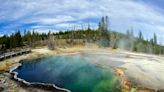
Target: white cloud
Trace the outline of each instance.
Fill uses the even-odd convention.
[[[63,22],[71,21],[75,21],[77,19],[75,19],[71,16],[57,16],[53,18],[45,18],[39,21],[40,23],[45,24],[53,24]]]
[[[138,2],[135,0],[4,0],[0,0],[0,23],[7,22],[11,23],[10,24],[9,26],[2,27],[5,29],[4,30],[10,27],[12,28],[11,24],[16,25],[18,26],[13,26],[13,28],[18,27],[22,24],[35,23],[38,25],[31,25],[30,29],[31,28],[34,28],[46,30],[53,29],[53,30],[60,29],[66,29],[70,28],[70,25],[81,25],[81,23],[88,24],[89,21],[93,27],[96,28],[96,23],[92,20],[84,21],[82,20],[93,18],[97,19],[101,17],[101,16],[108,15],[110,18],[111,25],[112,29],[119,31],[124,32],[129,28],[133,27],[136,30],[142,30],[145,35],[150,36],[155,32],[160,35],[164,35],[164,31],[163,27],[164,23],[163,18],[164,20],[164,16],[158,9],[151,5],[151,6],[147,4],[144,2]]]

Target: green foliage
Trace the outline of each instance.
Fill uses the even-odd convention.
[[[1,37],[1,39],[0,43],[2,44],[2,48],[1,49],[7,50],[5,49],[10,49],[23,46],[23,43],[22,38],[19,30],[18,32],[15,32],[17,33],[10,35],[12,36],[8,36],[4,35],[5,36]]]
[[[22,36],[20,32],[21,31],[17,31],[17,32],[12,34],[9,36],[5,35],[2,37],[0,37],[0,43],[1,47],[0,49],[3,50],[11,49],[19,47],[19,48],[24,46],[25,45],[31,46],[33,45],[38,41],[42,40],[47,39],[47,34],[40,34],[37,32],[36,32],[33,30],[32,34],[31,31],[29,31]]]
[[[157,36],[154,32],[154,37],[149,40],[145,40],[143,36],[141,30],[138,34],[138,37],[135,37],[133,33],[133,29],[127,30],[126,34],[116,32],[109,30],[109,24],[108,17],[106,16],[104,17],[102,17],[101,20],[98,25],[98,29],[95,30],[90,28],[90,25],[88,25],[88,28],[84,30],[85,29],[78,30],[74,30],[60,31],[56,33],[53,33],[53,35],[52,40],[57,39],[65,39],[72,43],[73,42],[76,40],[83,40],[84,43],[92,43],[96,44],[100,47],[111,47],[114,49],[120,48],[123,49],[130,51],[141,52],[155,54],[164,54],[164,46],[158,44],[157,41]],[[44,33],[40,34],[37,32],[33,30],[34,31],[28,31],[24,30],[24,34],[22,37],[19,31],[9,36],[5,35],[2,37],[0,37],[0,42],[1,50],[5,50],[14,48],[19,47],[21,47],[25,45],[32,46],[36,46],[37,42],[47,40],[49,40],[49,38],[48,34]]]
[[[139,33],[139,40],[143,40],[144,39],[141,31]]]
[[[115,49],[119,48],[117,47],[117,43],[114,43],[114,46],[111,48]]]
[[[154,44],[157,44],[157,37],[155,33],[154,34],[154,40],[153,38]]]
[[[108,28],[108,23],[109,25],[108,21],[109,23],[108,18],[106,15],[105,19],[103,16],[100,23],[99,21],[99,28],[98,28],[100,32],[99,46],[102,47],[109,47],[110,45],[110,36]]]

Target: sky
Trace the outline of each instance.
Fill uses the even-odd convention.
[[[153,35],[155,33],[157,34],[159,43],[164,43],[164,0],[0,0],[0,37],[4,34],[10,34],[18,30],[24,31],[25,29],[30,30],[34,29],[40,32],[47,32],[50,30],[56,32],[71,29],[75,27],[73,26],[77,26],[74,28],[82,28],[83,25],[84,29],[89,23],[91,27],[92,28],[96,29],[98,25],[98,21],[100,20],[102,16],[109,16],[110,25],[110,29],[116,31],[124,33],[129,29],[133,29],[135,35],[138,35],[138,32],[141,31],[145,37],[145,39],[150,39]]]

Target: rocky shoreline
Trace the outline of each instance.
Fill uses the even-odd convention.
[[[27,59],[31,59],[41,57],[52,54],[48,49],[44,49],[44,51],[40,52],[36,52],[39,50],[34,50],[30,53],[25,55],[15,57],[10,59],[6,59],[6,60],[0,62],[1,66],[0,67],[0,92],[29,92],[33,91],[38,92],[66,92],[64,91],[58,91],[60,90],[55,91],[55,87],[52,87],[55,85],[42,85],[44,86],[40,85],[34,85],[36,84],[30,85],[28,85],[30,84],[24,81],[19,81],[17,80],[22,80],[17,78],[16,77],[16,73],[14,73],[11,71],[17,68],[17,67],[21,65],[20,62],[22,60]]]
[[[69,90],[62,88],[60,88],[54,85],[54,84],[40,83],[31,83],[17,77],[18,73],[13,71],[14,70],[22,65],[20,63],[20,65],[10,70],[11,78],[11,79],[20,83],[18,84],[22,84],[20,85],[26,87],[36,88],[49,91],[56,92],[71,92]]]
[[[32,49],[32,52],[28,54],[20,56],[19,56],[9,59],[4,60],[0,62],[1,66],[0,67],[0,92],[29,92],[33,91],[38,92],[70,92],[69,90],[61,88],[58,87],[53,84],[37,83],[31,83],[27,82],[24,80],[17,77],[17,73],[12,71],[20,66],[21,66],[21,61],[27,59],[32,59],[44,57],[54,55],[64,55],[73,54],[76,52],[74,51],[69,51],[65,52],[58,50],[54,51],[48,50],[45,46],[44,48]]]
[[[71,54],[76,52],[85,51],[92,51],[92,49],[79,49],[75,48],[71,49],[62,49],[55,51],[51,51],[45,48],[40,48],[42,49],[36,49],[32,50],[32,53],[26,55],[20,56],[7,60],[0,62],[1,66],[0,67],[0,92],[29,92],[34,91],[39,92],[66,92],[69,90],[61,90],[59,91],[58,88],[55,87],[55,85],[49,84],[45,84],[41,83],[37,84],[34,83],[34,84],[29,83],[16,77],[16,73],[10,72],[15,68],[17,68],[20,64],[19,62],[22,60],[26,59],[30,59],[47,56],[48,55],[52,55],[56,54],[56,55]],[[164,92],[164,90],[158,90],[160,89],[154,90],[149,88],[143,87],[145,88],[139,87],[137,87],[137,83],[130,81],[129,76],[127,77],[125,73],[126,69],[125,67],[115,67],[113,68],[115,72],[119,77],[121,81],[121,88],[123,92],[130,92],[128,91],[135,92]],[[107,62],[104,62],[105,65],[108,65]],[[97,49],[93,49],[93,51],[97,51]],[[96,64],[97,64],[97,62],[93,62]],[[133,54],[132,56],[134,57]]]

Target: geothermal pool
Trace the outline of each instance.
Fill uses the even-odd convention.
[[[84,56],[80,54],[75,54],[77,55],[71,55],[55,56],[51,56],[37,59],[31,60],[26,60],[22,61],[22,66],[18,67],[14,72],[18,72],[18,77],[25,80],[25,81],[35,83],[49,83],[54,84],[58,87],[70,90],[72,92],[119,92],[119,85],[120,83],[116,75],[111,72],[109,68],[104,68],[92,63],[91,63],[94,57],[95,56]]]

